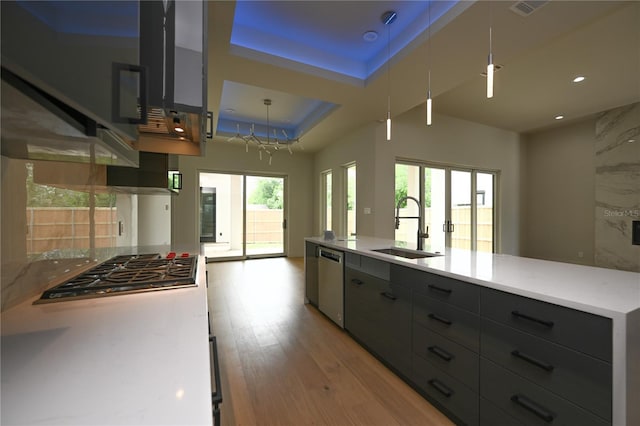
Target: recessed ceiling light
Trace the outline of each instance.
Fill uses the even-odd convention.
[[[375,31],[367,31],[363,33],[362,37],[364,41],[368,42],[372,42],[378,39],[378,33]]]
[[[557,115],[555,118],[555,120],[560,120],[564,118],[564,116],[562,115]]]
[[[573,80],[574,83],[578,83],[584,81],[585,79],[585,77],[580,75],[581,76],[576,76]]]
[[[635,139],[630,139],[626,142],[630,143],[634,143],[635,141]]]

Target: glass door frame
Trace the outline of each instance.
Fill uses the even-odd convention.
[[[198,186],[200,186],[200,179],[202,174],[212,174],[242,176],[242,208],[243,212],[242,227],[242,254],[238,255],[207,257],[207,262],[227,261],[279,257],[287,257],[288,249],[288,226],[289,222],[288,211],[288,175],[263,173],[251,173],[213,170],[207,169],[197,169],[197,174]],[[283,244],[283,248],[282,252],[265,254],[247,254],[246,234],[247,230],[247,191],[246,186],[247,176],[254,177],[277,178],[283,179],[283,226],[282,230]],[[200,220],[200,198],[199,194],[196,198],[197,225],[198,241],[199,241],[201,225]],[[202,247],[205,243],[199,242],[200,246]]]
[[[452,213],[452,184],[451,171],[469,172],[471,175],[470,190],[471,226],[470,235],[471,241],[470,250],[477,250],[477,194],[475,194],[477,185],[477,173],[493,175],[493,210],[492,214],[493,226],[493,253],[499,252],[499,246],[498,215],[500,199],[498,193],[500,174],[499,170],[482,169],[478,168],[430,162],[426,162],[396,158],[395,164],[399,164],[416,167],[419,167],[419,187],[420,201],[423,210],[422,214],[424,215],[425,203],[425,168],[445,170],[445,222],[442,231],[446,227],[447,223],[451,223]],[[452,232],[445,232],[445,248],[451,248],[452,238]],[[429,228],[429,233],[440,232],[440,229],[433,229]]]
[[[243,253],[245,259],[271,258],[276,257],[287,257],[288,239],[288,180],[286,175],[271,174],[265,173],[258,174],[256,173],[251,174],[243,173],[243,189],[244,193],[243,200],[244,219],[243,224]],[[283,211],[282,234],[283,243],[282,248],[282,252],[262,254],[247,254],[247,243],[246,239],[247,233],[247,177],[272,178],[282,179],[283,183]]]

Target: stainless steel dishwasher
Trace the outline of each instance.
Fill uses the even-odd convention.
[[[344,328],[344,293],[343,276],[344,272],[343,263],[344,254],[345,253],[320,246],[318,260],[318,305],[321,312],[322,312],[342,328]]]

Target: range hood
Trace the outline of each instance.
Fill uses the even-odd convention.
[[[72,163],[61,164],[49,161],[33,161],[33,179],[34,183],[77,191],[93,193],[123,193],[145,195],[177,195],[180,188],[173,176],[178,173],[173,171],[172,162],[175,157],[167,154],[140,152],[138,168],[107,165]]]
[[[108,165],[138,166],[138,151],[188,155],[203,155],[206,111],[206,1],[153,0],[106,2],[82,1],[73,2],[63,1],[36,2],[24,1],[2,1],[2,140],[2,155],[18,158],[78,162],[92,162]]]
[[[177,195],[181,185],[181,178],[179,183],[173,179],[173,175],[178,173],[171,170],[176,170],[176,167],[170,167],[170,164],[176,157],[168,154],[158,153],[140,152],[139,167],[137,168],[117,166],[106,166],[106,186],[117,192],[123,192],[139,194],[166,194]]]
[[[1,74],[1,137],[2,155],[13,158],[39,160],[62,161],[130,166],[134,167],[138,166],[138,153],[132,149],[132,142],[126,140],[114,131],[101,125],[86,115],[55,98],[17,75],[2,65]]]

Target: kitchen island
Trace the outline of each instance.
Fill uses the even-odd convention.
[[[1,387],[2,405],[1,424],[35,424],[85,425],[89,424],[132,425],[185,424],[212,425],[211,382],[205,260],[201,255],[198,260],[196,286],[116,296],[33,305],[38,296],[32,297],[2,313],[2,366]]]
[[[372,250],[403,245],[390,240],[362,237],[351,240],[326,240],[319,237],[306,239],[306,263],[312,270],[314,245],[345,251],[345,327],[352,335],[454,419],[470,424],[490,424],[495,421],[528,423],[570,420],[593,424],[640,425],[640,409],[635,402],[640,399],[640,286],[640,274],[497,254],[448,249],[440,256],[412,259],[380,253]],[[389,312],[373,332],[370,327],[385,308]],[[497,395],[494,388],[510,389],[511,395]],[[558,352],[553,364],[540,359]],[[385,325],[392,322],[394,326],[383,336]],[[456,362],[463,362],[462,368],[453,367]],[[486,383],[489,376],[495,384]]]

